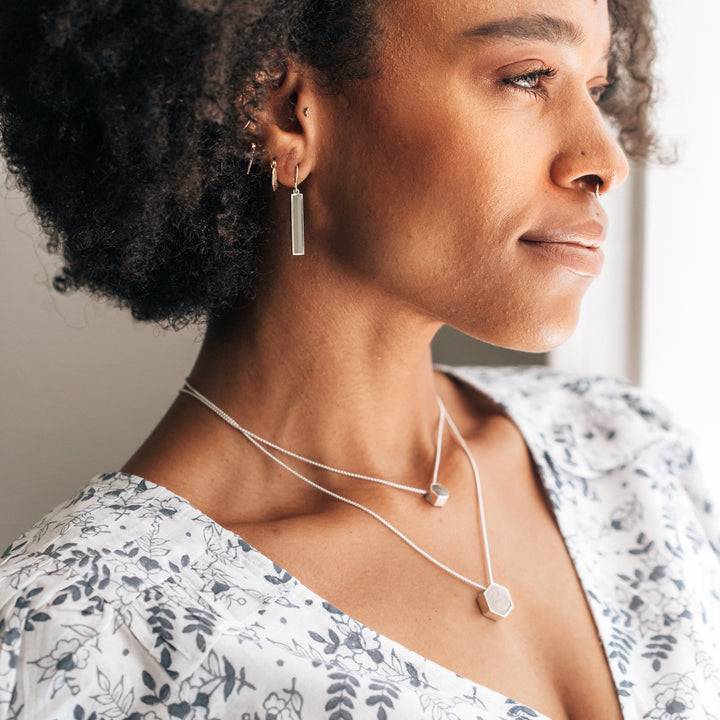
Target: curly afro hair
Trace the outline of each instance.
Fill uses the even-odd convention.
[[[316,69],[332,89],[373,74],[380,34],[373,12],[375,0],[6,0],[0,5],[0,143],[9,168],[28,195],[48,240],[48,249],[61,254],[65,265],[54,281],[57,290],[84,289],[130,308],[135,318],[174,327],[220,315],[236,302],[251,302],[260,272],[262,248],[270,223],[264,200],[265,171],[256,163],[247,175],[249,139],[245,130],[254,110],[262,106],[267,88],[257,79],[281,76],[286,57],[292,56]],[[645,159],[654,149],[647,120],[653,89],[649,70],[654,54],[650,0],[608,0],[613,29],[612,86],[602,99],[603,110],[615,125],[627,154]]]

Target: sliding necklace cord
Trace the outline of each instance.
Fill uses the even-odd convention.
[[[436,397],[440,410],[437,449],[431,489],[425,496],[431,504],[442,507],[447,499],[447,491],[443,486],[435,484],[439,467],[443,425],[446,420],[452,433],[469,461],[474,479],[486,569],[489,581],[487,586],[477,583],[449,567],[421,548],[383,517],[360,503],[336,493],[309,479],[270,452],[269,447],[316,467],[350,477],[367,480],[400,489],[418,491],[413,488],[365,475],[339,470],[288,451],[258,436],[242,427],[232,418],[186,382],[181,390],[198,400],[239,432],[258,449],[276,463],[308,485],[333,498],[364,512],[378,521],[420,555],[446,573],[481,592],[477,595],[477,603],[484,616],[494,621],[507,617],[514,607],[509,590],[494,582],[492,572],[479,471],[476,462],[463,437],[438,396]],[[439,499],[435,495],[435,503],[430,497],[435,489],[441,489],[445,494]]]
[[[446,420],[453,434],[466,455],[470,463],[475,481],[476,487],[476,493],[482,538],[485,557],[485,562],[489,585],[493,585],[493,578],[486,524],[485,519],[484,506],[480,480],[480,475],[474,457],[470,451],[463,437],[449,414],[446,414]]]
[[[378,514],[361,504],[321,486],[298,472],[275,456],[252,437],[247,438],[252,443],[261,451],[285,469],[306,483],[329,496],[341,501],[362,511],[376,519],[418,553],[442,570],[463,582],[481,591],[487,588],[455,571],[426,552],[390,523]]]
[[[428,491],[375,477],[347,471],[332,467],[290,451],[265,439],[242,426],[225,412],[197,390],[186,380],[180,391],[193,397],[246,437],[295,459],[321,469],[338,474],[384,485],[397,489],[421,495],[427,496]],[[441,454],[443,429],[446,418],[446,410],[440,399],[436,397],[440,413],[437,432],[436,450],[431,488],[441,488],[446,491],[444,497],[447,501],[447,491],[436,483],[439,470]],[[435,506],[442,507],[443,503]]]
[[[447,418],[446,408],[438,396],[436,398],[439,408],[439,416],[436,443],[436,450],[431,484],[431,488],[436,487],[439,470],[442,451],[442,443],[444,426]]]
[[[476,599],[478,605],[484,616],[494,621],[498,621],[507,617],[514,608],[511,593],[506,587],[494,582],[491,563],[480,476],[474,457],[470,451],[465,440],[449,414],[446,414],[446,419],[453,434],[466,455],[471,466],[475,482],[479,516],[488,580],[488,586],[480,591]]]

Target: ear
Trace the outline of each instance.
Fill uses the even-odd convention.
[[[262,149],[265,163],[269,166],[273,158],[277,163],[277,177],[280,184],[290,187],[294,187],[296,166],[298,169],[298,182],[305,180],[314,168],[316,160],[317,137],[318,125],[312,110],[318,111],[319,90],[308,69],[289,66],[281,80],[279,85],[269,90],[267,102],[263,108],[254,115],[256,136]]]

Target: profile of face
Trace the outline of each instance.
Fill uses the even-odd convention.
[[[597,105],[607,81],[610,28],[606,0],[397,0],[378,4],[382,31],[377,76],[351,84],[344,93],[320,98],[318,148],[305,190],[314,236],[346,280],[375,290],[421,316],[447,323],[487,342],[517,349],[542,352],[564,341],[575,327],[582,297],[601,267],[606,218],[595,193],[605,194],[625,181],[628,163]]]

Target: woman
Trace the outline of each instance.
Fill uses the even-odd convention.
[[[720,571],[712,543],[718,525],[697,484],[690,451],[659,409],[636,389],[615,381],[569,377],[544,370],[433,369],[427,346],[442,322],[502,346],[544,352],[573,331],[582,295],[600,270],[606,222],[599,199],[626,179],[628,164],[603,115],[614,118],[627,151],[639,157],[650,148],[646,125],[650,17],[642,2],[550,0],[252,3],[191,0],[149,4],[23,1],[0,10],[4,149],[68,266],[58,283],[115,297],[139,318],[173,324],[208,318],[206,339],[186,385],[154,433],[120,471],[95,478],[6,550],[1,579],[0,718],[147,718],[708,718],[720,715]]]

